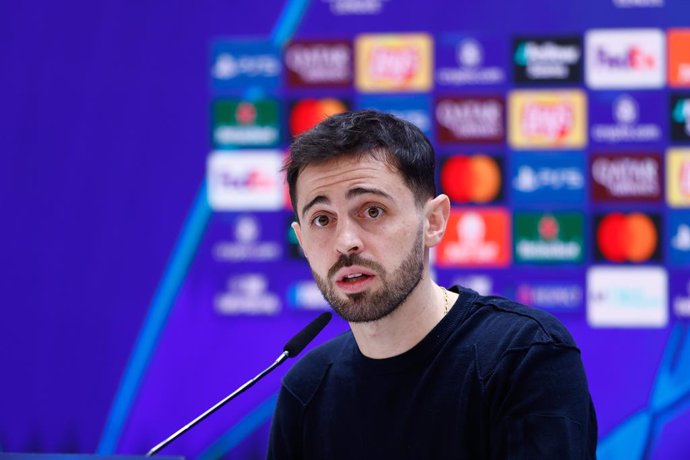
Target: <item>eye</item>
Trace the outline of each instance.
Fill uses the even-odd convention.
[[[365,209],[365,213],[366,217],[373,219],[376,219],[380,217],[384,212],[382,208],[375,206],[371,206]]]
[[[323,227],[327,226],[330,222],[330,218],[326,215],[321,214],[321,215],[316,216],[312,221],[313,224],[318,227]]]

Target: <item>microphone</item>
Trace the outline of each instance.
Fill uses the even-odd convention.
[[[210,408],[157,445],[150,450],[145,457],[151,457],[180,436],[234,398],[249,388],[281,364],[288,358],[296,357],[325,327],[331,319],[332,315],[330,312],[324,312],[316,318],[290,340],[283,348],[283,353],[276,359],[274,363]]]

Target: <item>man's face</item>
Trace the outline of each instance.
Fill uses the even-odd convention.
[[[297,197],[296,210],[299,214],[300,224],[293,225],[319,288],[336,312],[349,322],[366,322],[381,319],[396,309],[416,287],[424,272],[425,249],[422,210],[417,207],[412,193],[399,174],[384,163],[369,156],[358,158],[341,158],[321,164],[308,166],[300,173],[296,185]]]

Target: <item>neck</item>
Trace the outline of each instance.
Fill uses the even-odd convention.
[[[403,303],[393,312],[380,320],[364,323],[349,323],[360,351],[366,356],[375,359],[389,358],[404,353],[419,343],[444,316],[445,296],[442,288],[429,279],[429,274],[425,271],[424,275],[417,286]],[[448,309],[452,306],[458,295],[448,291]]]

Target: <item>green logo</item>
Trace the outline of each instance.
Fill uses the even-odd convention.
[[[584,226],[582,213],[572,212],[557,212],[551,213],[527,212],[521,213],[517,212],[514,218],[514,253],[516,262],[545,264],[554,263],[583,263],[584,255],[583,231]]]
[[[273,147],[279,143],[280,138],[278,101],[267,99],[252,101],[237,99],[219,99],[214,102],[212,108],[212,145],[217,149],[244,147]]]

